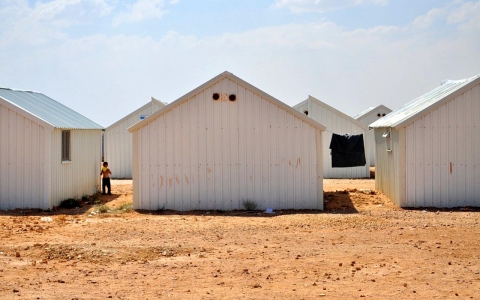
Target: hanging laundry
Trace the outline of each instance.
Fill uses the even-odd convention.
[[[354,167],[361,166],[365,166],[366,164],[365,152],[363,134],[357,135],[344,135],[332,134],[332,137],[330,145],[332,162],[332,167],[335,168]]]

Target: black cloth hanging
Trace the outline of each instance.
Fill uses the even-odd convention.
[[[350,167],[365,166],[366,162],[364,144],[363,134],[357,135],[340,135],[333,133],[330,145],[332,162],[332,168],[341,168]]]

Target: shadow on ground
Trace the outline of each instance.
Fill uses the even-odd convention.
[[[328,214],[332,213],[337,214],[352,214],[359,213],[355,207],[348,191],[337,191],[335,192],[324,192],[324,210],[298,210],[292,209],[278,210],[274,210],[273,213],[267,213],[264,211],[256,210],[252,211],[238,210],[227,211],[219,210],[214,210],[208,211],[200,210],[188,211],[184,212],[171,210],[136,210],[139,214],[160,215],[177,215],[200,216],[229,216],[252,217],[276,217],[284,215],[305,214]]]
[[[82,215],[89,211],[93,207],[99,205],[106,204],[119,198],[121,195],[112,194],[114,195],[103,195],[91,196],[86,199],[82,199],[78,200],[80,206],[73,208],[62,208],[56,205],[52,210],[30,209],[1,210],[0,211],[0,216],[44,216],[67,215]]]
[[[331,213],[331,212],[344,214],[348,214],[359,213],[355,207],[350,194],[348,191],[337,191],[335,192],[324,192],[324,208],[326,212]]]

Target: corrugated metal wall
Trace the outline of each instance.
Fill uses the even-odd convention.
[[[276,209],[323,209],[323,178],[317,163],[322,154],[316,150],[321,148],[321,134],[319,130],[230,79],[226,78],[194,96],[152,122],[133,132],[134,154],[134,208],[154,210],[163,208],[183,211],[199,209],[203,210],[216,209],[223,210],[244,209],[242,200],[251,200],[257,202],[259,210],[269,207]],[[222,94],[219,101],[211,100],[214,92]],[[229,94],[235,94],[238,99],[233,102],[228,100]]]
[[[391,110],[388,110],[383,107],[377,107],[367,114],[361,118],[359,118],[356,120],[368,127],[371,124],[381,118],[377,116],[380,114],[381,117],[385,113],[385,115],[391,112]],[[370,166],[375,167],[375,143],[374,130],[372,129],[366,131],[365,138],[365,147],[368,147],[369,156],[370,162]]]
[[[104,160],[108,162],[109,166],[112,171],[112,178],[132,178],[132,137],[130,133],[127,129],[131,126],[140,121],[140,116],[145,115],[150,115],[154,112],[164,107],[164,106],[155,101],[152,101],[117,123],[109,127],[105,130],[104,137],[105,156]]]
[[[405,129],[398,130],[387,128],[374,128],[376,161],[375,174],[375,188],[385,194],[396,204],[400,206],[405,206]],[[388,142],[387,138],[382,136],[389,131],[390,131],[391,142]],[[391,149],[391,151],[387,151],[387,149]]]
[[[300,103],[293,108],[303,113],[308,110],[308,116],[326,127],[326,131],[322,133],[323,155],[323,174],[324,178],[366,178],[370,177],[369,164],[370,153],[369,148],[365,145],[367,165],[363,167],[341,168],[332,168],[330,149],[329,148],[332,136],[332,133],[343,135],[344,134],[364,134],[365,139],[365,129],[353,123],[345,118],[322,106],[311,100],[307,100]]]
[[[52,134],[51,150],[51,171],[52,175],[51,192],[52,205],[56,206],[63,200],[70,198],[79,198],[85,195],[91,195],[98,191],[100,186],[101,152],[101,138],[102,130],[71,130],[70,136],[71,146],[71,162],[62,162],[61,155],[62,129],[55,129]]]
[[[33,122],[27,118],[4,106],[0,105],[0,209],[31,208],[38,208],[47,209],[51,207],[45,193],[45,186],[50,181],[45,175],[45,142],[49,140],[50,131],[37,123]]]
[[[406,206],[417,207],[424,206],[447,207],[470,206],[480,206],[480,85],[476,85],[471,89],[422,117],[406,127],[407,170],[407,185]]]

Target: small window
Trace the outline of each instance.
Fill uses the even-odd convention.
[[[69,161],[71,160],[70,153],[70,131],[68,130],[63,130],[62,133],[62,161]]]

